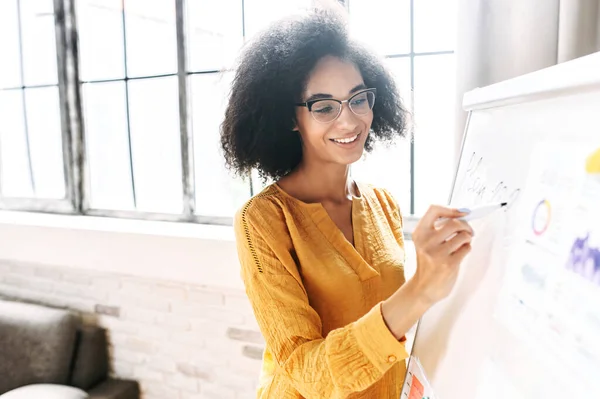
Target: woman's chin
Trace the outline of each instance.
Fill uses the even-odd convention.
[[[361,160],[364,152],[364,147],[360,147],[353,151],[342,154],[336,154],[335,162],[341,165],[349,166]]]

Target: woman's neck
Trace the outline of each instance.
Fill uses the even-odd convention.
[[[301,163],[294,172],[282,179],[279,183],[281,187],[294,197],[306,202],[327,202],[336,204],[340,204],[345,202],[353,196],[359,196],[358,191],[353,181],[350,177],[350,166],[338,165],[329,165],[327,166]]]

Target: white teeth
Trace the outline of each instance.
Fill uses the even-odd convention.
[[[340,143],[350,143],[354,141],[358,138],[359,135],[356,135],[356,136],[348,138],[342,139],[333,139],[333,141]]]

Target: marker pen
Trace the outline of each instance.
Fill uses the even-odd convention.
[[[468,221],[481,218],[486,216],[492,213],[497,210],[507,206],[507,202],[503,202],[501,203],[484,205],[476,207],[472,209],[464,208],[460,208],[459,211],[468,212],[468,214],[462,217],[457,218],[460,220]]]
[[[466,221],[469,221],[481,218],[486,216],[492,213],[497,210],[507,206],[507,202],[501,202],[503,203],[490,204],[479,206],[472,208],[459,208],[458,210],[463,213],[469,213],[466,215],[455,219]],[[435,225],[437,226],[447,220],[449,218],[441,218],[436,221]]]

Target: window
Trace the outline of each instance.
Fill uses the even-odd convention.
[[[242,44],[275,19],[310,4],[311,0],[185,0],[61,0],[3,0],[0,4],[0,51],[4,58],[0,66],[0,207],[7,208],[227,224],[235,210],[263,185],[255,176],[247,180],[233,178],[224,167],[218,136],[232,75],[232,66]],[[454,92],[454,14],[455,0],[346,0],[353,35],[384,55],[409,110],[414,114],[412,136],[389,148],[379,147],[352,168],[356,178],[389,187],[405,213],[421,214],[430,202],[446,202],[452,167]]]
[[[177,53],[176,14],[174,3],[169,1],[115,0],[77,0],[76,5],[80,44],[80,78],[89,183],[89,208],[94,210],[132,211],[179,216],[184,213]]]
[[[3,56],[0,65],[0,202],[3,207],[40,210],[47,209],[64,210],[70,208],[67,186],[67,165],[63,162],[70,154],[63,154],[63,146],[68,137],[61,116],[59,81],[53,0],[28,1],[6,0],[0,3],[0,52]]]

